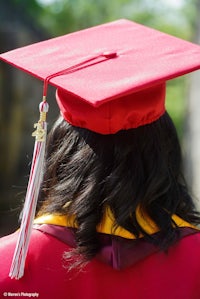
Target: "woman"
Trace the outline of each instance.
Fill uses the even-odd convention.
[[[161,57],[159,66],[162,80],[156,83],[152,76],[152,72],[157,73],[157,68],[151,72],[151,86],[146,84],[147,74],[141,74],[143,87],[138,91],[138,85],[128,91],[125,87],[132,86],[139,74],[126,64],[122,70],[123,74],[106,73],[110,81],[102,76],[103,88],[91,85],[89,78],[90,67],[95,68],[95,75],[102,73],[102,67],[108,69],[119,64],[123,67],[125,54],[118,52],[114,55],[105,53],[75,65],[75,69],[69,68],[51,75],[51,79],[64,75],[69,86],[73,76],[73,72],[77,72],[78,86],[85,95],[90,85],[95,101],[85,99],[58,85],[57,100],[61,114],[48,136],[44,174],[39,196],[38,206],[25,267],[25,275],[19,280],[11,280],[8,275],[13,253],[18,236],[18,232],[2,239],[0,245],[1,266],[0,279],[0,290],[3,297],[8,296],[50,298],[114,298],[197,299],[200,295],[199,279],[200,275],[200,232],[194,225],[199,224],[200,218],[194,207],[192,199],[188,193],[181,169],[182,162],[180,148],[175,128],[165,109],[165,79],[168,74],[168,68],[163,72],[162,63],[167,64]],[[142,34],[144,28],[127,21],[120,21],[105,27],[85,31],[99,42],[97,31],[103,29],[105,36],[109,39],[108,28],[115,35],[115,26],[121,30],[135,31],[135,25]],[[161,50],[171,62],[175,60],[169,48],[182,49],[180,40],[164,36],[166,43]],[[181,73],[194,69],[190,61],[182,59],[181,63],[170,64],[174,77]],[[196,60],[196,68],[199,68],[199,47],[196,56],[193,52],[195,45],[190,45],[193,55],[191,60]],[[118,88],[117,82],[123,85],[121,92],[117,91],[118,96],[113,97],[113,91]],[[44,42],[45,50],[39,52],[40,60],[42,53],[49,52],[49,43]],[[12,55],[19,65],[20,51]],[[148,29],[148,40],[150,33],[157,40],[157,33]],[[109,81],[110,98],[105,98]],[[159,57],[157,47],[153,42],[155,55]],[[30,57],[30,48],[27,47],[27,57]],[[23,51],[23,63],[27,60]],[[95,59],[94,66],[89,63]],[[30,72],[34,73],[32,64]],[[124,71],[128,72],[126,80]],[[60,42],[56,38],[56,46]],[[99,104],[100,92],[102,99]]]
[[[124,130],[112,135],[101,135],[88,130],[71,126],[61,116],[56,122],[48,138],[45,176],[39,199],[38,212],[31,241],[25,277],[18,281],[8,281],[7,291],[14,294],[20,292],[36,294],[41,297],[60,298],[109,298],[110,296],[130,298],[183,298],[198,298],[200,293],[199,284],[199,262],[200,232],[190,224],[198,224],[200,219],[194,208],[192,200],[187,191],[181,171],[181,157],[180,148],[175,129],[169,115],[166,113],[156,121],[148,125],[142,126],[136,129]],[[4,242],[9,244],[1,254],[9,260],[12,254],[15,237],[6,237]],[[2,273],[7,273],[7,269],[2,268]],[[52,280],[52,285],[47,282]]]

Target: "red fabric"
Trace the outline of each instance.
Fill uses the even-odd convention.
[[[120,130],[132,128],[151,123],[160,117],[164,113],[165,81],[169,80],[200,68],[200,47],[194,44],[127,20],[120,20],[101,25],[17,49],[0,55],[0,59],[44,81],[44,92],[45,96],[48,82],[59,88],[58,101],[63,117],[73,125],[86,128],[102,134],[113,134]]]
[[[62,115],[66,121],[75,126],[85,128],[98,133],[105,134],[113,134],[121,130],[127,130],[131,128],[136,128],[143,125],[148,124],[158,119],[165,111],[165,83],[158,85],[142,91],[125,96],[119,98],[105,103],[98,107],[94,107],[77,97],[71,95],[60,89],[57,90],[56,99]]]
[[[97,106],[118,97],[142,90],[200,68],[200,48],[199,46],[128,20],[119,20],[114,22],[108,23],[55,38],[11,51],[0,55],[1,59],[26,72],[42,80],[58,72],[66,70],[66,75],[58,76],[49,81],[58,88],[62,88],[72,94],[76,95],[92,105]],[[70,68],[88,61],[97,56],[97,60],[72,70]],[[104,57],[100,56],[106,52],[117,52],[116,58]]]
[[[169,250],[168,255],[161,253],[156,253],[151,255],[133,266],[121,271],[114,270],[110,267],[96,260],[89,263],[83,271],[76,273],[75,271],[69,272],[63,266],[64,264],[62,258],[63,252],[69,249],[67,245],[56,239],[39,231],[33,231],[31,240],[31,244],[27,260],[27,266],[25,270],[25,275],[20,281],[12,280],[8,277],[9,269],[15,245],[17,233],[1,239],[0,246],[0,298],[5,298],[6,293],[12,293],[19,294],[23,293],[32,294],[39,294],[39,299],[53,299],[57,298],[62,299],[103,299],[111,298],[142,299],[200,299],[200,233],[184,237],[179,243]],[[18,298],[24,298],[24,295],[18,296]]]
[[[147,241],[143,238],[135,239],[128,239],[114,235],[99,233],[98,236],[100,244],[100,249],[95,259],[96,259],[106,264],[111,266],[113,269],[120,270],[127,268],[133,265],[151,255],[159,251],[158,247]],[[34,228],[42,232],[50,235],[54,237],[64,243],[73,248],[76,247],[75,235],[76,229],[74,228],[63,227],[58,225],[44,224],[34,225]],[[180,239],[184,237],[192,234],[196,234],[199,230],[189,227],[180,227],[176,232]],[[155,233],[154,236],[155,240],[160,238],[159,233]]]

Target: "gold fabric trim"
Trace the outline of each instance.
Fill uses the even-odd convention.
[[[106,208],[103,218],[101,222],[97,227],[97,231],[101,233],[110,234],[122,237],[128,239],[136,239],[135,235],[131,234],[130,232],[119,226],[116,227],[116,229],[112,229],[115,224],[115,219],[110,209]],[[67,227],[73,227],[77,228],[78,227],[75,220],[74,216],[61,215],[55,214],[46,214],[35,219],[34,224],[49,224],[62,226]],[[159,231],[159,229],[155,223],[146,215],[138,208],[136,212],[136,217],[138,222],[143,229],[150,235],[155,233]],[[172,215],[172,219],[178,227],[187,227],[192,228],[197,230],[198,228],[185,221],[176,215]]]

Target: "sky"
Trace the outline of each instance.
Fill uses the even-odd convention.
[[[177,8],[181,8],[182,4],[183,6],[184,0],[160,0],[160,4],[162,3],[171,7]],[[53,3],[57,3],[55,2],[60,0],[37,0],[39,4],[40,3],[44,5],[49,5]]]

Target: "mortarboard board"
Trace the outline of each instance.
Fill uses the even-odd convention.
[[[151,122],[157,119],[164,113],[165,87],[165,81],[174,78],[195,70],[200,67],[200,47],[194,44],[127,20],[119,20],[114,22],[108,23],[38,43],[2,54],[0,58],[20,69],[42,80],[50,83],[58,88],[57,99],[61,112],[66,120],[76,126],[84,127],[102,134],[111,134],[123,129],[134,128]]]
[[[49,83],[57,87],[57,101],[64,119],[73,125],[86,128],[102,134],[113,134],[120,130],[133,128],[150,123],[158,119],[165,112],[165,85],[166,81],[193,71],[200,68],[200,46],[191,43],[133,22],[125,20],[116,21],[62,36],[11,51],[0,55],[0,59],[44,81],[43,100],[40,106],[41,117],[36,125],[37,129],[35,133],[36,143],[26,199],[29,204],[24,209],[20,234],[13,261],[10,274],[11,277],[19,278],[23,276],[24,267],[30,236],[30,228],[33,220],[38,191],[42,176],[42,165],[41,161],[44,154],[44,149],[46,130],[45,118],[48,107],[46,100],[47,87]]]

